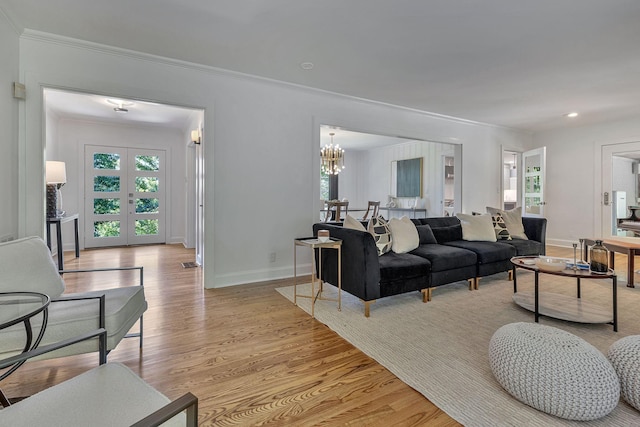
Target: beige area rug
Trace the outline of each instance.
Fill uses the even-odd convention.
[[[512,302],[513,286],[504,273],[481,279],[479,291],[469,291],[467,282],[461,282],[434,289],[432,302],[422,303],[421,294],[417,292],[381,299],[372,305],[370,318],[364,318],[362,302],[346,292],[342,293],[342,312],[337,311],[336,302],[318,301],[315,306],[316,318],[365,353],[387,368],[404,382],[422,394],[457,421],[467,426],[540,426],[544,425],[591,426],[640,426],[640,413],[621,400],[616,409],[608,416],[597,421],[583,422],[568,421],[548,415],[521,403],[504,391],[492,375],[488,360],[488,349],[490,338],[499,327],[514,322],[534,322],[532,313],[521,308]],[[624,336],[640,334],[640,288],[626,288],[624,281],[619,280],[618,296],[619,332],[614,332],[611,325],[573,323],[542,317],[540,323],[562,329],[578,335],[605,353],[611,344]],[[611,307],[611,281],[582,281],[582,299]],[[576,289],[574,279],[541,274],[541,291],[574,294]],[[533,273],[518,271],[518,290],[533,291]],[[298,306],[310,313],[310,298],[298,298]],[[277,289],[284,296],[293,301],[293,286]],[[327,297],[335,297],[338,289],[326,284],[325,291]],[[309,291],[310,285],[298,286],[298,293]]]

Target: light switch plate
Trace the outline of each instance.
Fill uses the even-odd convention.
[[[26,99],[26,89],[25,85],[17,82],[13,83],[14,90],[13,97],[17,99]]]

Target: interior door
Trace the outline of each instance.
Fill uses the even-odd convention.
[[[166,229],[165,177],[166,159],[164,150],[156,150],[133,148],[94,146],[86,146],[85,154],[85,247],[98,247],[140,244],[165,243]]]
[[[522,156],[523,185],[522,198],[523,216],[536,217],[544,217],[545,214],[544,209],[546,204],[544,196],[545,186],[546,164],[546,146],[540,148],[524,152]]]

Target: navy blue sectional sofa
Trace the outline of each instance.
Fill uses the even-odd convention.
[[[478,289],[479,278],[498,273],[512,271],[510,257],[525,255],[545,255],[546,218],[523,217],[522,221],[527,239],[501,240],[497,242],[475,241],[465,241],[462,237],[462,227],[457,217],[435,217],[413,220],[421,240],[419,247],[408,253],[389,252],[379,256],[373,237],[370,233],[342,227],[342,223],[318,223],[313,225],[314,236],[321,229],[329,229],[331,237],[342,239],[342,289],[364,301],[365,316],[369,316],[371,303],[380,298],[415,291],[422,292],[424,302],[430,301],[432,288],[468,279],[471,289]],[[322,279],[327,282],[337,286],[337,251],[323,250],[322,255]]]

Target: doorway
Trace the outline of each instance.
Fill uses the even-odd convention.
[[[85,146],[85,247],[98,247],[143,244],[157,244],[166,242],[166,182],[165,178],[166,160],[165,151],[140,148],[106,147],[101,146]]]
[[[601,235],[605,237],[616,236],[638,237],[640,233],[640,227],[636,227],[637,219],[636,210],[640,194],[640,141],[606,145],[602,146],[601,157],[601,171],[600,218]]]
[[[518,152],[504,150],[502,157],[502,209],[507,210],[513,210],[518,204],[518,195],[520,168],[518,167],[520,155]]]
[[[85,147],[115,147],[120,151],[121,173],[128,173],[124,159],[147,155],[146,160],[158,159],[161,171],[147,171],[146,178],[153,177],[152,173],[163,174],[159,180],[160,190],[164,190],[164,212],[162,201],[143,192],[129,191],[129,186],[123,187],[118,198],[123,213],[127,210],[130,200],[137,211],[134,216],[139,220],[120,222],[120,236],[133,236],[115,244],[131,244],[165,242],[169,244],[183,244],[189,248],[197,247],[196,256],[198,264],[203,264],[204,171],[203,159],[205,136],[203,109],[165,104],[143,100],[115,98],[111,96],[61,89],[43,88],[45,119],[44,127],[45,141],[45,160],[58,160],[66,163],[67,182],[62,189],[65,211],[80,214],[81,247],[102,247],[106,241],[96,242],[94,238],[96,218],[89,219],[87,215],[95,215],[95,199],[108,197],[93,197],[84,190],[93,191],[95,182],[86,186],[91,168],[86,166]],[[63,243],[67,251],[74,237],[69,229],[63,231]],[[199,129],[200,140],[193,144],[192,132]],[[111,212],[105,203],[98,212]],[[140,153],[125,152],[129,148],[140,149]],[[117,152],[108,150],[103,153],[113,154]]]

